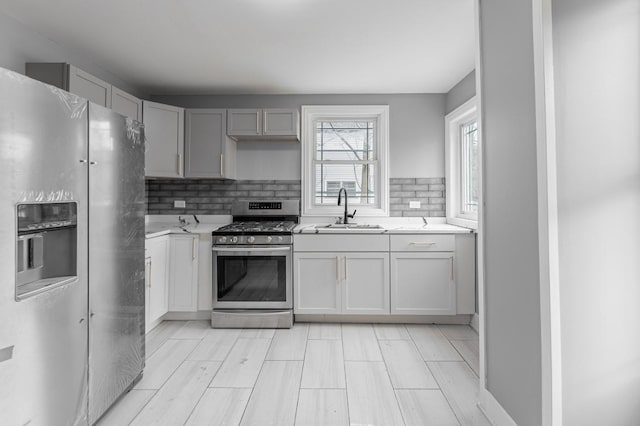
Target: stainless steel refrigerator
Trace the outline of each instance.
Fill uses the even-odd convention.
[[[92,425],[141,375],[144,365],[144,129],[140,124],[64,91],[0,68],[0,409],[0,424],[19,425]]]

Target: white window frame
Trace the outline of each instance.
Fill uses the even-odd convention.
[[[461,161],[460,142],[460,127],[468,122],[479,119],[476,98],[475,96],[445,116],[445,163],[446,185],[446,206],[447,222],[451,224],[467,227],[474,229],[478,229],[478,215],[474,215],[466,214],[461,211],[461,170],[460,165]]]
[[[376,179],[376,196],[378,201],[377,205],[371,206],[357,205],[357,216],[389,216],[389,154],[389,105],[323,105],[319,106],[302,106],[302,132],[301,147],[302,169],[302,216],[342,216],[345,206],[321,205],[315,205],[314,161],[316,122],[320,120],[373,120],[376,124],[375,136],[376,152],[378,160],[378,167]],[[350,205],[350,214],[353,210]]]

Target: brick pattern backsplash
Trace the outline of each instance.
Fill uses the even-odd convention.
[[[301,199],[301,180],[243,180],[235,181],[195,179],[163,179],[146,181],[147,214],[169,214],[173,215],[190,214],[227,215],[231,214],[231,204],[235,199],[262,199],[266,198]],[[445,216],[445,178],[391,178],[390,183],[390,215],[396,217],[440,217]],[[172,207],[175,200],[183,200],[187,203],[184,209]],[[419,201],[422,206],[418,209],[409,209],[409,201]]]
[[[396,217],[442,217],[446,215],[445,200],[445,178],[390,178],[390,215]],[[409,201],[418,201],[422,204],[419,209],[409,209]]]
[[[301,180],[241,180],[235,181],[195,179],[165,179],[161,180],[146,180],[147,214],[169,214],[173,215],[188,214],[219,215],[230,215],[232,201],[239,199],[263,199],[267,198],[294,199],[301,199]],[[186,208],[173,208],[174,200],[185,200]]]

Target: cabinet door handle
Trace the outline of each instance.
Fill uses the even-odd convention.
[[[179,177],[181,174],[182,176],[182,156],[181,154],[177,154],[177,167]]]
[[[260,115],[259,111],[256,115],[256,134],[260,135],[260,128],[259,130],[260,125],[259,124],[260,119]]]
[[[220,173],[221,177],[224,177],[224,158],[223,154],[220,154]]]
[[[151,288],[152,278],[152,260],[149,260],[149,280],[148,287]]]
[[[347,281],[348,272],[347,265],[348,261],[348,257],[345,256],[344,259],[344,280]]]
[[[338,256],[336,256],[336,283],[339,284],[340,280],[339,273],[340,275],[340,261]]]
[[[454,258],[452,255],[450,258],[450,280],[454,281]]]
[[[195,260],[196,258],[196,238],[193,238],[192,241],[192,260]]]

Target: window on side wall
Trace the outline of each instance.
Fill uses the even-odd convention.
[[[475,96],[445,117],[446,162],[447,204],[447,221],[453,224],[477,228],[480,189],[479,184],[480,165],[479,160],[479,142],[477,109]]]
[[[340,188],[347,190],[350,213],[357,208],[357,216],[388,216],[388,115],[389,111],[388,106],[302,106],[303,131],[302,144],[303,178],[303,215],[316,216],[341,216],[345,208],[336,206]]]

